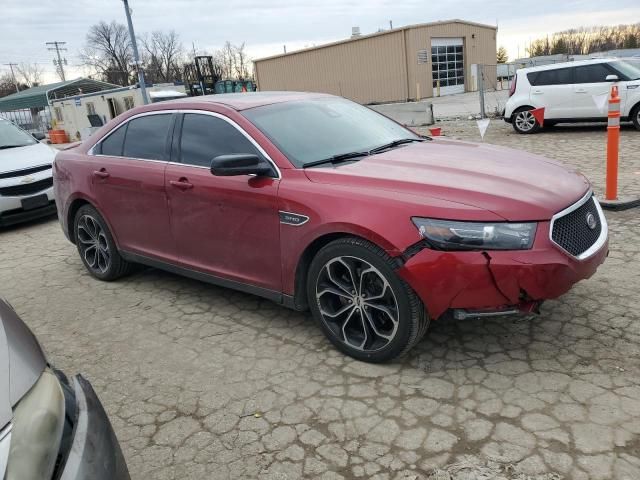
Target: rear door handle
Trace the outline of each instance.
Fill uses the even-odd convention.
[[[578,93],[587,93],[587,90],[585,89],[576,89],[575,92]]]
[[[92,172],[94,173],[92,174],[96,177],[104,179],[108,178],[110,175],[106,170],[105,168],[101,168],[100,170]]]
[[[536,95],[544,94],[543,93],[543,91],[539,90],[534,90],[532,93]]]
[[[184,177],[177,181],[176,180],[172,180],[169,182],[171,186],[178,188],[182,190],[187,190],[193,188],[193,184],[189,183],[187,179]]]

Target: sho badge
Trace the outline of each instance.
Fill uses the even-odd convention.
[[[597,225],[597,221],[593,213],[589,212],[586,216],[586,221],[587,225],[591,230],[595,229]]]
[[[300,226],[304,224],[309,221],[309,217],[307,216],[290,212],[280,211],[279,213],[280,219],[280,223],[290,225],[296,226]]]

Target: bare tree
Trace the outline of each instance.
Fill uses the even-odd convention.
[[[640,22],[639,24],[591,27],[587,28],[583,27],[559,32],[553,34],[550,41],[548,37],[544,39],[538,39],[532,42],[528,51],[530,56],[557,54],[577,55],[626,48],[635,48],[634,45],[640,45]]]
[[[19,83],[23,83],[29,88],[40,85],[44,71],[37,63],[22,63],[16,67],[16,77]]]
[[[223,74],[224,78],[233,78],[235,73],[236,59],[236,50],[234,46],[228,41],[226,41],[224,46],[222,49],[222,54],[224,69]]]
[[[16,87],[11,73],[6,72],[0,76],[0,98],[11,94],[16,93]]]
[[[245,49],[245,44],[244,42],[239,46],[234,46],[235,60],[236,58],[235,65],[236,74],[238,79],[243,80],[248,77],[248,60],[247,55]]]
[[[103,21],[90,27],[86,37],[86,44],[80,56],[84,64],[92,68],[106,81],[124,86],[130,84],[134,78],[136,70],[133,64],[133,53],[127,27],[114,21],[107,23]]]
[[[184,54],[184,49],[178,34],[172,30],[167,33],[160,31],[155,31],[150,35],[144,35],[141,39],[143,59],[146,66],[145,70],[150,82],[171,82],[180,78],[181,65]]]

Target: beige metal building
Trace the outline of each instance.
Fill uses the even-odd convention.
[[[487,82],[495,85],[496,43],[496,33],[497,27],[458,20],[451,20],[413,25],[361,36],[297,51],[255,60],[254,71],[259,91],[280,90],[324,92],[343,96],[364,104],[413,100],[428,97],[466,92],[476,88],[476,64],[495,65],[486,70]]]

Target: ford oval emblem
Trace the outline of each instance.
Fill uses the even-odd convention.
[[[587,225],[591,230],[595,229],[597,225],[597,221],[593,213],[589,212],[586,216],[586,221]]]

